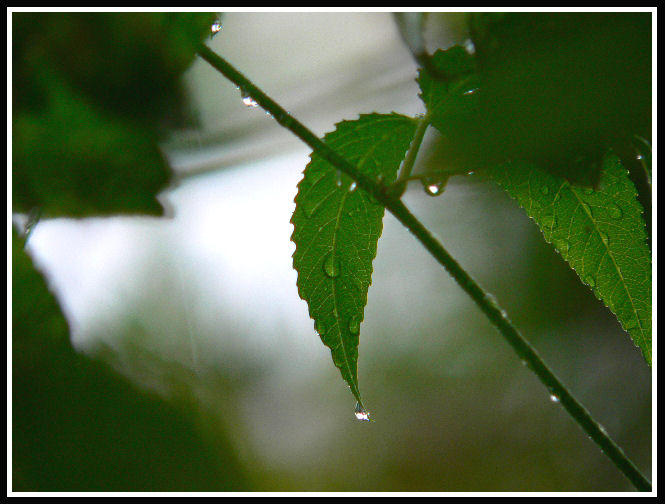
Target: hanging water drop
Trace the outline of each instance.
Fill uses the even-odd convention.
[[[426,194],[429,196],[435,197],[441,195],[444,191],[447,182],[447,178],[443,179],[423,178],[421,182]]]
[[[258,106],[258,102],[255,101],[243,88],[239,88],[241,95],[242,101],[245,106],[254,108]]]
[[[550,394],[550,400],[555,403],[558,403],[560,400],[558,396],[554,394]]]
[[[361,421],[370,421],[370,413],[363,408],[360,404],[358,401],[354,409],[354,413],[356,418]]]
[[[331,252],[326,258],[323,264],[324,273],[329,277],[334,278],[338,276],[340,272],[340,264],[338,259]]]
[[[471,55],[475,54],[476,50],[475,46],[473,42],[470,38],[467,38],[463,43],[463,45],[467,53]]]
[[[210,38],[213,38],[222,28],[221,20],[218,18],[212,23],[211,28],[211,33]]]
[[[354,180],[350,185],[349,188],[349,192],[353,192],[357,188],[357,184]]]

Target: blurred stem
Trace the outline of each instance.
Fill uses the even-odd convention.
[[[263,92],[225,60],[203,45],[197,50],[200,56],[236,85],[241,88],[263,108],[272,115],[279,124],[288,129],[315,151],[320,156],[356,181],[357,185],[370,194],[399,220],[449,273],[473,300],[503,336],[519,357],[538,377],[552,396],[556,397],[573,419],[601,449],[639,491],[651,491],[651,484],[609,436],[605,430],[573,396],[549,368],[531,345],[519,332],[492,296],[484,291],[447,251],[431,233],[408,209],[390,188],[365,175],[349,162],[328,146]],[[357,399],[360,395],[354,390]]]

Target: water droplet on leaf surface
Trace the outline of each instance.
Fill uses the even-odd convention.
[[[338,276],[340,272],[340,263],[338,259],[331,253],[326,258],[323,264],[323,268],[326,275],[331,278],[334,278]]]

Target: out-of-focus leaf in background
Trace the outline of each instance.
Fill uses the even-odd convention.
[[[14,491],[203,491],[244,490],[247,485],[243,470],[219,425],[213,443],[204,437],[196,421],[197,407],[193,402],[169,403],[152,393],[141,391],[107,366],[73,350],[69,340],[68,327],[55,298],[23,249],[23,240],[14,232],[12,264],[12,487]]]
[[[651,129],[651,13],[493,13],[472,15],[471,30],[478,67],[478,91],[462,98],[467,105],[464,117],[447,116],[439,119],[446,125],[447,148],[442,162],[461,164],[461,171],[482,169],[509,160],[529,161],[574,183],[593,185],[598,181],[600,162],[608,147],[625,144],[637,133],[649,140]]]
[[[214,14],[198,13],[13,13],[13,145],[13,211],[26,212],[38,207],[46,217],[59,215],[76,216],[119,213],[143,213],[161,215],[164,209],[154,197],[169,183],[171,172],[156,144],[167,125],[181,124],[184,107],[179,77],[194,59],[196,46],[210,30]]]
[[[292,218],[294,229],[292,239],[296,246],[293,265],[298,272],[297,285],[301,298],[307,301],[310,315],[315,321],[315,328],[325,345],[331,349],[332,358],[357,400],[362,404],[358,386],[357,369],[359,334],[372,273],[372,262],[376,255],[377,245],[383,226],[384,208],[324,159],[314,154],[306,168],[295,199],[296,209]],[[391,184],[394,179],[415,132],[416,122],[408,117],[396,114],[371,114],[362,116],[358,120],[339,123],[335,130],[324,137],[325,142],[364,173]]]
[[[611,153],[606,156],[597,189],[574,187],[565,179],[521,163],[497,166],[489,171],[491,177],[513,197],[539,225],[546,240],[553,244],[579,276],[610,309],[617,317],[634,342],[641,350],[647,362],[651,365],[651,254],[646,242],[646,234],[641,205],[637,201],[637,191],[617,156]]]

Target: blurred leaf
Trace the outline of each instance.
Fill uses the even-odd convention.
[[[64,86],[57,88],[51,88],[52,96],[49,100],[49,109],[43,114],[27,112],[15,114],[13,120],[13,133],[12,202],[14,211],[27,212],[36,207],[42,208],[44,216],[80,216],[121,213],[140,213],[160,215],[164,212],[155,196],[168,185],[171,175],[170,170],[156,143],[156,137],[149,130],[103,112],[90,103],[74,95]]]
[[[557,176],[562,176],[575,184],[592,185],[598,182],[600,161],[608,148],[630,141],[635,133],[649,138],[651,127],[651,13],[492,13],[472,15],[471,29],[476,50],[477,74],[463,85],[446,87],[446,83],[434,82],[422,71],[419,81],[433,124],[445,135],[446,147],[442,160],[446,170],[461,172],[484,169],[506,161],[529,161]],[[435,54],[436,66],[453,65],[461,51],[453,49]]]
[[[106,366],[74,351],[69,340],[68,327],[55,298],[23,249],[23,243],[14,230],[12,249],[12,491],[242,491],[248,487],[238,461],[218,424],[217,446],[213,447],[202,436],[194,422],[196,407],[193,403],[178,405],[168,403],[154,394],[141,391]]]
[[[538,224],[546,240],[551,243],[582,279],[617,317],[634,342],[641,350],[647,362],[651,365],[651,255],[646,243],[646,234],[641,205],[637,202],[637,192],[616,155],[607,154],[602,165],[600,180],[597,189],[574,187],[566,180],[524,163],[517,162],[498,166],[489,170],[490,176],[515,199]]]
[[[164,126],[177,124],[182,120],[183,98],[179,77],[193,60],[197,46],[209,32],[214,14],[198,13],[30,13],[12,13],[13,31],[13,142],[12,194],[14,211],[27,212],[36,207],[41,208],[45,216],[81,216],[118,213],[142,213],[161,215],[164,211],[154,196],[168,185],[171,174],[157,143]]]
[[[384,208],[361,189],[356,189],[351,180],[314,153],[298,186],[295,211],[291,221],[294,226],[292,239],[296,245],[293,264],[298,273],[298,288],[300,297],[308,303],[310,316],[315,320],[315,327],[325,345],[331,349],[333,360],[358,401],[362,404],[357,379],[357,364],[359,333],[372,272],[372,261],[376,255],[377,243],[381,233]],[[416,123],[413,119],[396,114],[372,114],[360,116],[359,120],[339,122],[335,131],[325,135],[324,142],[363,172],[389,183],[393,182],[401,162],[415,133]]]
[[[607,149],[621,142],[630,140],[633,134],[651,135],[651,13],[511,13],[493,17],[483,24],[483,13],[475,17],[473,36],[478,61],[482,92],[480,99],[476,139],[482,139],[485,155],[491,158],[500,155],[506,160],[523,160],[534,162],[556,175],[566,177],[570,182],[592,185],[598,181],[600,163]]]
[[[54,76],[63,76],[76,93],[82,93],[92,102],[116,114],[143,121],[150,127],[165,119],[165,114],[177,114],[182,101],[179,77],[194,59],[198,44],[210,33],[210,27],[216,16],[212,13],[145,12],[123,13],[24,13],[13,13],[14,71],[22,82],[32,82],[42,93],[47,93]],[[23,104],[21,88],[15,88],[15,102]]]

